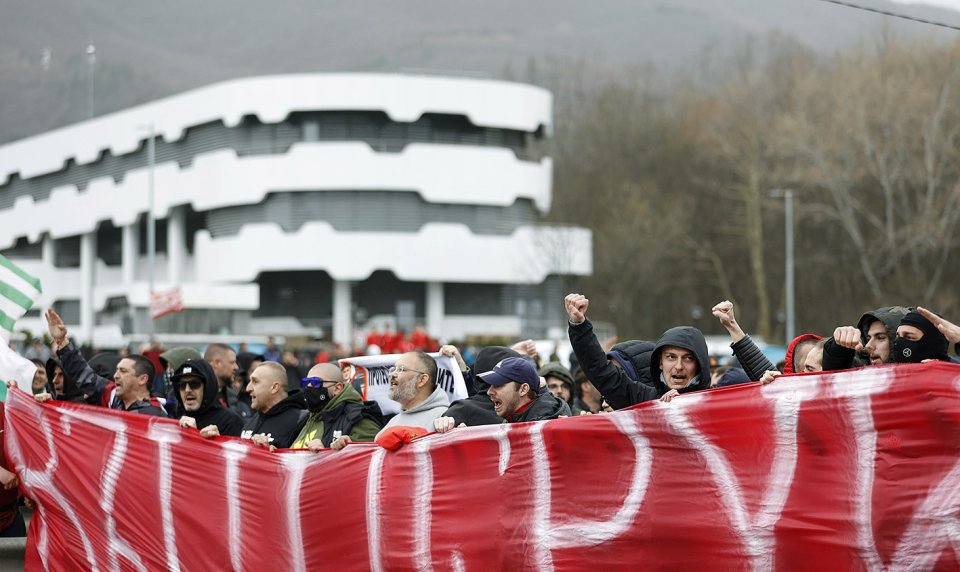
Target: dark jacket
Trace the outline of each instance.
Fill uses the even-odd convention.
[[[324,405],[320,411],[311,412],[290,446],[294,448],[306,448],[310,440],[319,439],[325,447],[329,447],[338,436],[347,435],[354,442],[372,442],[383,425],[381,410],[376,402],[365,402],[353,386],[348,384],[340,393]]]
[[[240,416],[221,405],[218,398],[218,381],[211,365],[206,360],[187,360],[181,366],[191,366],[195,372],[191,375],[199,374],[204,379],[203,396],[200,407],[197,411],[193,412],[186,411],[179,388],[174,391],[181,415],[195,418],[198,430],[211,425],[215,425],[221,435],[239,437],[243,428],[243,422]]]
[[[484,348],[478,353],[473,369],[469,369],[463,373],[465,384],[469,387],[473,387],[475,392],[470,397],[453,402],[443,415],[452,417],[457,425],[462,423],[469,426],[500,424],[504,421],[496,414],[492,401],[487,394],[488,384],[482,382],[478,374],[484,373],[491,370],[500,361],[508,357],[521,357],[519,353],[509,348],[498,346],[489,346]]]
[[[759,381],[765,372],[771,370],[776,370],[776,366],[765,356],[749,335],[745,335],[741,340],[730,344],[735,356],[741,365],[743,370],[751,381]]]
[[[515,415],[504,421],[510,423],[516,423],[556,419],[562,416],[570,416],[570,409],[567,403],[563,400],[554,396],[548,391],[543,389],[535,401],[534,401],[518,415]]]
[[[50,357],[45,364],[45,369],[48,380],[46,387],[47,392],[56,400],[82,403],[87,402],[87,398],[79,390],[74,379],[64,376],[62,389],[62,393],[56,391],[53,380],[55,376],[55,372],[58,367],[62,370],[62,365],[57,357]]]
[[[882,307],[863,314],[859,320],[857,326],[861,336],[861,343],[865,345],[867,341],[867,333],[874,320],[882,321],[892,348],[892,343],[896,336],[896,332],[901,320],[911,309],[898,306],[891,307]],[[836,371],[869,365],[869,359],[862,359],[854,349],[839,346],[831,336],[824,344],[822,367],[824,371]]]
[[[87,402],[96,405],[101,405],[120,410],[143,414],[166,417],[166,412],[161,401],[151,398],[132,403],[129,407],[125,407],[124,401],[112,394],[116,384],[109,379],[96,374],[73,343],[69,342],[66,346],[57,351],[57,355],[63,367],[65,394],[69,383],[74,385],[77,391],[86,396]]]
[[[649,367],[637,371],[638,375],[643,377],[650,383],[644,383],[630,378],[626,370],[611,363],[607,356],[603,351],[593,331],[592,324],[589,319],[585,319],[581,324],[568,323],[568,332],[573,350],[581,367],[587,378],[603,396],[609,405],[615,409],[620,409],[643,402],[655,399],[662,395],[653,384]],[[646,346],[639,345],[647,342],[639,342],[634,348],[638,357],[646,351]],[[709,376],[707,381],[709,386]]]
[[[671,389],[661,380],[660,354],[665,346],[674,346],[691,351],[695,356],[699,365],[698,377],[686,387],[678,390],[679,393],[686,393],[710,388],[711,372],[709,361],[709,356],[705,339],[701,331],[694,327],[688,326],[678,326],[667,330],[658,341],[650,358],[650,371],[657,393],[662,396]]]
[[[307,418],[306,404],[302,394],[298,392],[292,394],[269,409],[266,413],[256,412],[244,425],[241,437],[247,439],[257,434],[265,434],[272,439],[271,444],[279,448],[289,448],[295,440]]]

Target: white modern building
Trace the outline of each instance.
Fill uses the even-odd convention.
[[[37,307],[54,306],[81,340],[108,347],[125,336],[150,331],[149,293],[152,274],[155,291],[180,287],[186,311],[153,321],[156,334],[294,334],[322,332],[340,342],[350,342],[355,328],[386,319],[405,329],[422,322],[435,337],[456,338],[469,334],[544,335],[548,328],[563,325],[561,277],[592,272],[591,231],[541,224],[551,204],[552,162],[542,151],[552,126],[552,94],[534,86],[492,80],[384,74],[307,74],[258,77],[227,81],[0,146],[0,251],[41,279],[45,291]],[[151,204],[156,223],[156,251],[152,272],[147,251],[147,219]],[[37,309],[19,323],[38,332],[45,329]],[[150,133],[154,133],[155,162],[148,154]]]

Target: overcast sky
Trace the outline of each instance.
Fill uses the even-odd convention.
[[[960,0],[894,0],[897,2],[907,4],[923,4],[951,8],[956,10],[960,10]]]

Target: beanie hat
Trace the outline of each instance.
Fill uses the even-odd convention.
[[[639,382],[639,376],[635,367],[627,355],[621,350],[614,349],[607,353],[607,357],[616,361],[624,370],[630,379]]]

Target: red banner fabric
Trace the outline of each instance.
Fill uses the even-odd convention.
[[[154,570],[635,570],[639,568],[682,570],[905,570],[958,569],[960,558],[960,366],[937,364],[876,367],[829,375],[786,377],[764,387],[754,384],[680,396],[670,403],[654,402],[614,413],[527,424],[478,427],[428,435],[391,453],[373,444],[352,444],[338,452],[283,451],[271,453],[230,437],[207,441],[167,420],[64,403],[36,404],[26,393],[11,391],[5,424],[7,453],[21,477],[24,490],[38,505],[29,531],[27,569]]]

